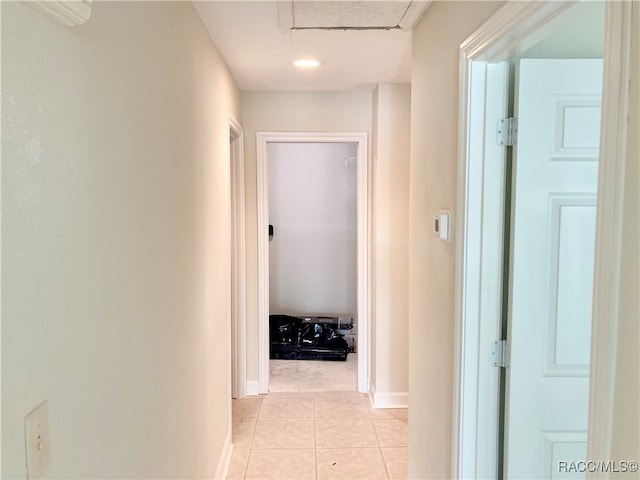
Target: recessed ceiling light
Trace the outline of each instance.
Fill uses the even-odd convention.
[[[292,62],[294,66],[301,68],[316,68],[320,66],[321,62],[317,60],[309,59],[299,59]]]

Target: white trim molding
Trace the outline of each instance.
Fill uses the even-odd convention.
[[[588,459],[610,459],[612,439],[617,351],[617,342],[623,235],[623,219],[625,187],[625,165],[627,161],[629,94],[631,75],[633,20],[633,9],[640,8],[639,2],[607,2],[606,11],[604,74],[598,193],[592,336],[589,410]],[[605,478],[599,472],[597,478]]]
[[[464,160],[464,184],[459,186],[461,211],[458,226],[462,234],[458,239],[458,252],[456,306],[456,372],[458,373],[455,396],[458,425],[454,432],[454,440],[459,447],[460,463],[458,467],[461,477],[493,477],[496,470],[496,441],[498,433],[498,413],[500,370],[490,366],[490,347],[492,342],[500,339],[500,333],[503,287],[505,195],[506,153],[493,139],[493,135],[484,128],[485,123],[495,125],[498,118],[503,118],[507,108],[508,65],[504,62],[491,64],[477,60],[468,66],[468,107],[464,116],[469,127],[461,156]]]
[[[258,394],[268,394],[269,386],[269,360],[270,356],[269,335],[269,262],[268,239],[268,190],[267,149],[268,137],[259,131],[256,136],[257,172],[257,230],[258,253],[258,357],[259,361],[258,378]]]
[[[461,45],[461,53],[469,62],[476,60],[501,61],[510,57],[514,57],[535,44],[551,29],[550,22],[557,19],[577,2],[570,0],[562,0],[554,2],[508,2],[489,19]],[[465,80],[461,76],[461,81]]]
[[[358,257],[357,261],[358,279],[357,291],[358,355],[358,392],[368,393],[369,359],[370,352],[369,337],[370,285],[371,284],[369,259],[370,245],[370,201],[369,197],[370,187],[367,132],[344,133],[304,132],[256,132],[257,171],[257,204],[258,220],[257,224],[258,256],[258,322],[259,394],[268,393],[269,379],[269,285],[268,223],[267,148],[268,143],[357,143],[357,231]]]
[[[214,479],[226,479],[228,474],[229,466],[231,461],[233,450],[232,438],[232,434],[231,430],[229,430],[225,439],[222,451],[217,464]]]
[[[229,146],[231,205],[231,216],[232,224],[231,239],[233,243],[232,248],[231,268],[233,269],[231,278],[232,282],[230,299],[233,304],[231,315],[231,364],[232,394],[233,398],[243,398],[246,394],[247,387],[246,360],[246,226],[245,216],[244,133],[242,125],[233,115],[229,113]]]
[[[370,389],[368,395],[369,401],[372,408],[379,409],[395,409],[408,408],[409,400],[409,392],[376,392],[374,387],[370,385]]]
[[[91,14],[92,0],[25,0],[25,3],[44,13],[58,23],[64,26],[69,27],[81,25],[85,23],[89,18]]]
[[[259,381],[255,380],[249,380],[247,381],[246,390],[246,396],[255,396],[260,395],[260,385]]]

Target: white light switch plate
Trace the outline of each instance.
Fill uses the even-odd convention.
[[[28,414],[25,420],[25,434],[26,446],[27,468],[27,479],[39,479],[44,478],[44,474],[50,462],[49,428],[48,407],[47,401],[44,401]]]
[[[444,241],[450,241],[451,216],[450,211],[446,210],[441,210],[434,220],[434,235]]]

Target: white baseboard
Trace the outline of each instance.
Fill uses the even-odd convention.
[[[248,380],[247,382],[247,386],[246,391],[247,396],[255,396],[260,394],[260,385],[259,381],[252,381]]]
[[[369,393],[369,399],[373,408],[381,409],[402,408],[408,408],[408,392],[376,392],[374,387],[371,385]]]
[[[231,461],[233,449],[232,438],[232,434],[231,429],[227,434],[223,448],[222,452],[219,459],[214,478],[222,480],[226,479],[228,472],[229,466]]]

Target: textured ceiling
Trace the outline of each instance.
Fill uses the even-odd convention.
[[[248,91],[337,91],[368,87],[377,83],[409,83],[411,72],[411,26],[422,14],[430,2],[426,1],[293,1],[196,1],[194,4],[218,49],[230,68],[241,90]],[[290,62],[299,57],[309,57],[321,60],[322,66],[315,70],[297,70]],[[343,30],[303,29],[307,27],[398,27],[402,28],[385,29]]]
[[[287,9],[286,4],[292,5],[289,9],[293,15],[293,28],[362,27],[394,27],[399,25],[412,1],[392,1],[388,2],[380,1],[372,5],[372,1],[324,1],[320,2],[306,1],[295,1],[293,2],[281,2],[282,10]]]

